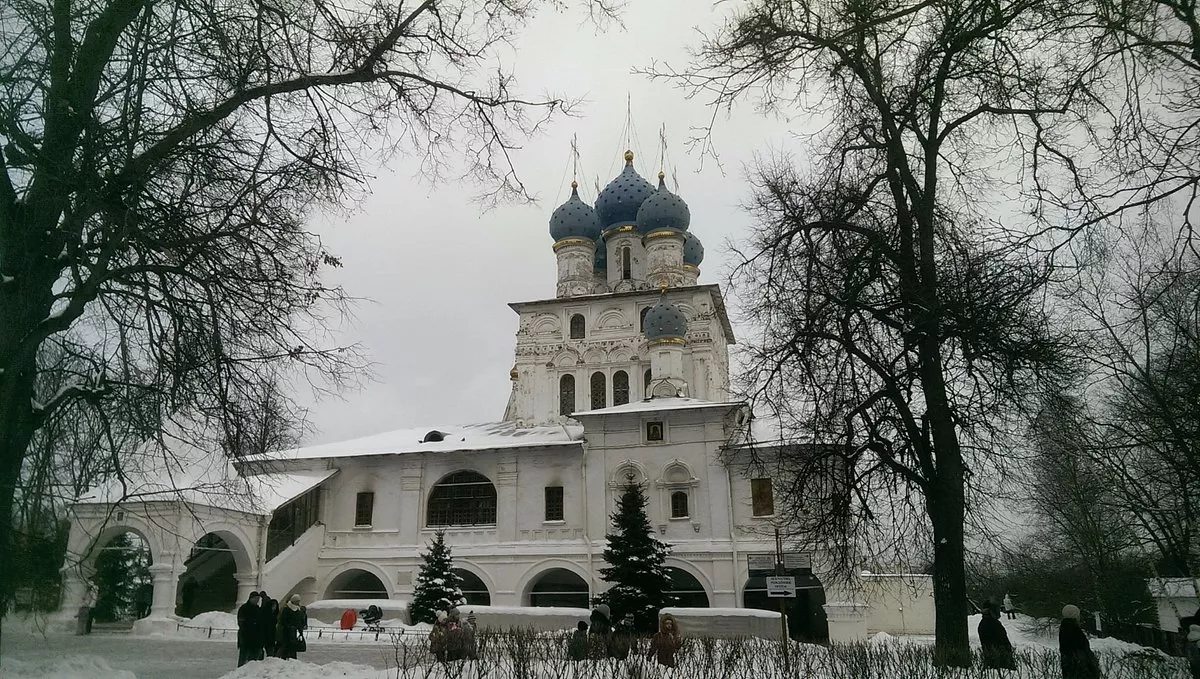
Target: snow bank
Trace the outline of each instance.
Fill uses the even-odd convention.
[[[136,679],[135,675],[129,671],[113,669],[104,658],[90,655],[72,655],[37,661],[23,661],[5,657],[0,659],[0,674],[6,679]]]
[[[465,605],[458,608],[464,618],[474,613],[479,628],[501,631],[506,630],[529,630],[539,632],[552,632],[569,630],[575,628],[578,622],[588,620],[591,610],[582,608],[558,607],[476,606]]]
[[[236,630],[238,626],[236,614],[219,611],[212,611],[199,614],[191,619],[186,619],[179,621],[182,625],[194,627],[232,629]]]
[[[385,619],[399,621],[403,624],[409,620],[408,609],[408,602],[394,599],[326,599],[313,602],[305,606],[310,620],[318,620],[324,623],[331,624],[339,623],[342,615],[347,610],[361,611],[372,605],[378,606],[382,611]]]
[[[266,660],[249,663],[221,677],[221,679],[327,679],[333,677],[340,677],[346,679],[384,679],[392,675],[390,671],[342,662],[335,662],[324,665],[312,664],[297,660],[283,660],[276,658],[267,658]]]

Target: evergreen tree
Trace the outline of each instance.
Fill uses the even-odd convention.
[[[135,612],[135,602],[138,591],[142,585],[151,581],[149,570],[150,560],[145,546],[136,535],[124,533],[112,539],[98,554],[95,563],[94,583],[99,590],[95,608],[96,620],[104,622],[113,621],[130,616]]]
[[[635,628],[645,633],[656,630],[659,610],[673,603],[674,598],[667,593],[671,588],[671,578],[663,563],[671,550],[670,545],[659,541],[653,532],[645,510],[647,500],[641,485],[630,482],[624,489],[612,518],[614,531],[607,536],[607,547],[602,555],[609,566],[601,569],[602,579],[612,585],[597,599],[611,608],[613,622],[631,615]]]
[[[462,580],[453,570],[453,562],[450,550],[444,542],[444,531],[438,531],[430,545],[429,550],[422,554],[423,561],[416,582],[412,601],[410,607],[410,616],[413,623],[420,622],[435,623],[437,611],[444,611],[466,603],[461,590]]]

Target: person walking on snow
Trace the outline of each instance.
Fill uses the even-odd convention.
[[[261,604],[259,592],[251,592],[246,603],[242,604],[237,612],[238,633],[237,631],[238,667],[245,665],[249,661],[261,659],[262,645],[261,620]]]
[[[1073,605],[1065,605],[1062,611],[1062,619],[1059,638],[1060,660],[1063,679],[1101,679],[1097,658],[1091,650],[1086,634],[1079,624],[1080,612],[1079,608]]]
[[[1006,614],[1007,619],[1011,620],[1016,618],[1016,609],[1010,596],[1007,592],[1003,598],[1002,604],[1004,613]]]
[[[307,650],[303,633],[307,626],[307,616],[306,609],[300,605],[300,594],[293,594],[286,605],[280,610],[276,638],[279,657],[285,659],[296,659],[298,652],[303,652]]]
[[[651,639],[650,647],[647,657],[656,659],[658,664],[673,669],[676,665],[676,654],[682,645],[682,636],[676,620],[671,614],[665,614],[660,621],[659,631],[655,633]]]
[[[996,669],[1016,669],[1013,654],[1013,648],[1003,624],[999,618],[999,614],[993,609],[991,604],[984,604],[978,630],[982,651],[983,664],[985,668]]]
[[[581,661],[586,659],[588,654],[588,623],[583,621],[579,621],[576,628],[568,641],[567,648],[568,658],[572,661]]]
[[[611,608],[605,604],[600,604],[592,612],[590,617],[589,640],[589,657],[593,659],[608,658],[611,632]]]

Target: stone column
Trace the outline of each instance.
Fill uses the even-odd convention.
[[[84,602],[88,586],[87,575],[81,572],[80,567],[76,565],[68,564],[59,569],[62,585],[61,605],[59,610],[52,616],[48,626],[57,631],[67,633],[74,633],[77,625],[77,617]]]
[[[253,572],[247,573],[238,573],[234,576],[237,583],[237,607],[248,601],[249,595],[257,589],[258,583],[258,573]]]
[[[139,634],[164,633],[174,632],[176,628],[174,613],[176,602],[178,578],[174,562],[174,555],[162,554],[163,562],[155,563],[149,567],[153,582],[153,598],[150,615],[146,618],[137,621],[134,626],[135,632]]]
[[[502,543],[514,542],[517,538],[517,525],[519,513],[518,509],[517,466],[516,458],[502,459],[499,463],[495,481],[497,493],[497,533],[498,541]],[[506,512],[500,508],[507,508]]]

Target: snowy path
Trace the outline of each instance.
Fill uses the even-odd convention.
[[[216,679],[236,669],[237,651],[235,642],[171,638],[137,637],[125,634],[96,634],[89,636],[51,636],[46,638],[30,633],[11,633],[6,629],[0,641],[0,655],[21,661],[40,663],[75,654],[93,655],[105,658],[113,669],[130,671],[139,679]],[[395,666],[394,649],[390,644],[362,644],[310,643],[308,652],[301,654],[301,658],[310,663],[324,664],[339,661],[383,669]]]

